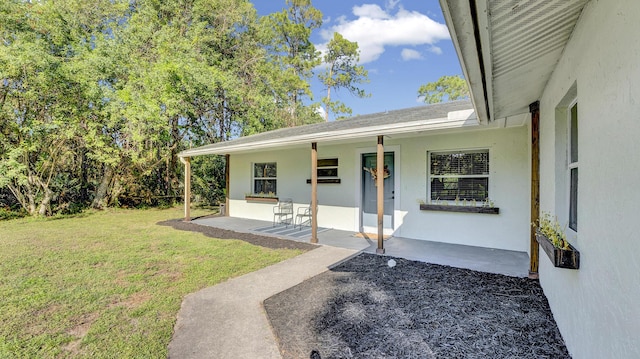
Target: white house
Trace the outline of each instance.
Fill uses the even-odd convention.
[[[544,253],[540,251],[539,266],[532,251],[532,269],[538,268],[540,281],[567,346],[573,358],[640,358],[640,242],[639,190],[640,180],[640,61],[640,0],[553,0],[539,1],[469,0],[441,0],[441,5],[466,77],[470,85],[474,106],[482,123],[492,123],[533,110],[540,124],[532,122],[532,138],[539,141],[539,164],[539,210],[556,215],[567,227],[568,240],[580,251],[581,262],[579,270],[555,268]]]
[[[277,130],[193,149],[181,153],[182,157],[210,154],[228,154],[229,191],[228,212],[229,216],[272,221],[275,200],[255,199],[252,195],[269,193],[276,198],[292,198],[296,207],[309,206],[312,199],[312,142],[317,150],[317,193],[318,207],[317,222],[319,226],[357,232],[377,233],[377,189],[376,182],[378,139],[383,141],[384,161],[382,186],[384,199],[383,232],[394,236],[527,252],[529,242],[529,162],[527,114],[486,125],[480,124],[469,101],[458,101],[355,117],[351,119]]]
[[[382,231],[403,237],[530,252],[532,277],[538,275],[568,349],[574,358],[640,358],[640,239],[639,191],[640,171],[640,0],[565,0],[439,0],[465,75],[471,88],[471,102],[455,102],[357,117],[348,120],[279,130],[186,151],[180,154],[188,169],[189,157],[207,154],[227,155],[228,214],[232,216],[272,220],[272,204],[247,201],[246,194],[271,191],[278,197],[291,197],[299,207],[318,200],[317,225],[355,231]],[[568,239],[581,254],[580,269],[556,268],[532,238],[531,222],[543,210],[566,222]],[[484,208],[473,209],[487,195],[500,213],[482,213]],[[384,159],[385,170],[372,158]],[[385,204],[374,210],[371,201]],[[453,200],[455,194],[468,203]],[[371,173],[376,173],[376,187]]]

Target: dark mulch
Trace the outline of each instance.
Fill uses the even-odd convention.
[[[390,257],[362,254],[330,270],[267,299],[264,305],[284,358],[496,358],[570,358],[538,282],[525,278],[516,278],[394,258],[398,265],[391,269],[387,264]]]
[[[169,226],[179,230],[190,231],[201,233],[209,237],[221,239],[230,239],[241,240],[259,246],[275,249],[297,249],[307,251],[317,248],[319,246],[313,244],[283,239],[275,237],[257,235],[249,233],[244,233],[196,224],[191,222],[184,222],[180,219],[174,219],[172,220],[158,222],[157,225]]]

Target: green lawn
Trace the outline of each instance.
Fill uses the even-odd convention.
[[[111,210],[74,218],[56,219],[20,219],[0,222],[0,358],[27,357],[47,358],[58,357],[165,358],[176,318],[183,297],[187,294],[300,254],[294,250],[273,250],[255,246],[240,241],[211,239],[200,234],[174,230],[170,227],[155,225],[158,221],[182,217],[181,208],[161,210]]]

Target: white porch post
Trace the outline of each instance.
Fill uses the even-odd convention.
[[[184,185],[185,191],[184,196],[184,215],[185,213],[184,221],[190,221],[190,213],[191,181],[191,174],[190,161],[190,157],[186,157],[184,158],[180,158],[180,160],[185,166],[185,172]]]
[[[384,153],[383,136],[378,136],[377,153],[377,167],[376,171],[377,197],[377,223],[378,237],[376,253],[381,254],[385,253],[383,242],[383,229],[384,207]]]
[[[228,217],[229,215],[230,207],[229,209],[230,201],[230,154],[225,154],[225,208],[225,213],[224,215]]]
[[[317,142],[312,142],[311,159],[311,222],[311,227],[312,231],[311,236],[311,243],[318,243],[317,232]]]

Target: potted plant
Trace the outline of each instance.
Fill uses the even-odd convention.
[[[566,240],[565,230],[560,225],[556,217],[552,217],[549,213],[543,212],[536,223],[531,224],[536,228],[536,239],[554,265],[559,268],[579,269],[580,259],[580,252]]]

